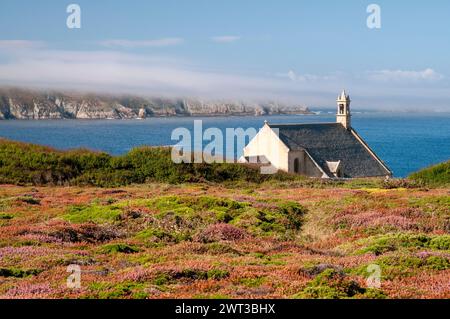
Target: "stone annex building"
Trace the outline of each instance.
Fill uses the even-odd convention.
[[[244,154],[240,161],[255,163],[269,163],[279,170],[313,177],[326,178],[347,178],[392,176],[392,172],[370,148],[351,126],[350,97],[344,90],[338,97],[337,102],[338,106],[336,123],[298,124],[270,124],[266,121],[264,126],[244,149]]]

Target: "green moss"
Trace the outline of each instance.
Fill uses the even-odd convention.
[[[100,248],[100,252],[108,254],[115,253],[123,253],[127,254],[136,253],[140,251],[137,247],[125,244],[108,244]]]
[[[122,213],[122,209],[118,207],[110,205],[105,205],[105,206],[94,203],[90,205],[79,205],[71,206],[66,214],[62,216],[64,220],[75,223],[81,223],[92,222],[100,224],[101,223],[113,222],[119,220],[120,216]]]

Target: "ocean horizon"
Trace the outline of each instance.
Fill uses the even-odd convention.
[[[213,127],[219,128],[224,134],[226,128],[260,129],[266,119],[270,123],[314,123],[335,122],[335,115],[331,110],[319,109],[315,115],[281,115],[259,116],[181,117],[148,118],[141,120],[28,120],[0,121],[0,137],[13,140],[50,146],[59,149],[87,148],[93,150],[106,152],[112,155],[121,155],[138,146],[164,146],[177,144],[178,140],[171,140],[172,131],[177,128],[188,128],[192,133],[194,120],[202,120],[203,130]],[[434,113],[378,112],[362,111],[353,113],[352,126],[393,172],[395,177],[405,177],[418,170],[450,159],[450,113]],[[231,152],[238,159],[243,151],[235,149],[235,145],[224,145],[224,152]],[[199,151],[200,145],[194,145],[194,149]],[[204,140],[203,146],[209,142]]]

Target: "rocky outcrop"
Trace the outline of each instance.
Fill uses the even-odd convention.
[[[174,116],[203,116],[226,115],[252,115],[289,114],[307,114],[311,113],[306,107],[294,105],[282,105],[274,102],[260,103],[225,101],[205,101],[197,99],[181,99],[147,98],[135,96],[115,96],[73,93],[49,91],[48,92],[11,88],[0,89],[0,119],[133,119],[151,117]]]

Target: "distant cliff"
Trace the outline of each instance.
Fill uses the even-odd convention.
[[[303,106],[279,104],[274,102],[259,103],[216,101],[204,101],[196,99],[181,99],[149,98],[127,95],[116,96],[110,95],[86,94],[51,91],[39,91],[10,88],[0,88],[0,119],[124,119],[170,116],[203,116],[226,115],[259,115],[282,114],[310,114],[308,108]]]

